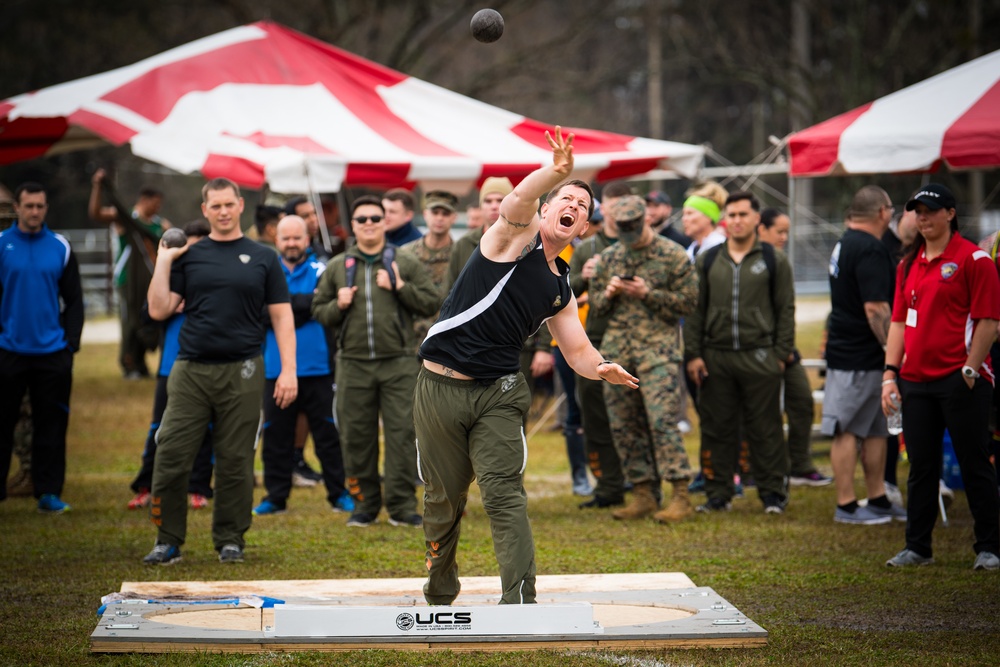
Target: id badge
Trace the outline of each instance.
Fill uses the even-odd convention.
[[[906,323],[905,321],[906,326],[911,327],[917,327],[917,312],[914,308],[910,308],[907,310]]]

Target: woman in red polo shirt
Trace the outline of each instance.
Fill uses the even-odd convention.
[[[990,255],[958,234],[955,196],[944,185],[930,184],[922,188],[905,206],[917,214],[918,237],[897,268],[896,293],[888,338],[881,404],[887,416],[893,408],[893,394],[902,396],[903,430],[910,462],[906,536],[906,548],[885,564],[892,567],[932,564],[932,532],[937,516],[937,495],[942,463],[943,431],[948,428],[959,462],[974,523],[976,560],[973,569],[1000,570],[1000,502],[995,471],[990,462],[988,421],[994,377],[988,354],[1000,317],[1000,282]]]

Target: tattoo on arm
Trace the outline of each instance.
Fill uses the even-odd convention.
[[[512,221],[503,216],[501,216],[506,223],[511,226],[518,229],[523,229],[527,228],[530,224],[530,222],[526,223],[521,223]]]
[[[447,377],[454,377],[454,372],[452,369],[448,368],[444,368],[444,375]]]
[[[880,302],[874,307],[866,307],[866,313],[869,326],[881,346],[886,346],[888,332],[891,321],[891,310],[888,303]]]
[[[537,237],[535,237],[524,247],[519,256],[518,259],[522,259],[528,255],[536,246],[537,241]]]

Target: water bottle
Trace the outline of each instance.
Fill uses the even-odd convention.
[[[887,418],[887,423],[888,433],[894,436],[902,433],[902,422],[901,403],[897,393],[891,393],[890,398],[892,405],[892,409]]]

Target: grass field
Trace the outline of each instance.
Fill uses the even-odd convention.
[[[331,513],[320,488],[294,490],[287,514],[256,520],[248,537],[247,562],[238,566],[220,566],[209,540],[209,511],[193,512],[183,562],[169,568],[147,568],[139,562],[152,545],[155,532],[144,513],[126,511],[130,480],[137,470],[152,401],[153,382],[125,383],[116,370],[114,345],[89,345],[77,356],[65,494],[74,510],[61,516],[40,516],[31,499],[11,498],[0,505],[0,665],[326,665],[520,665],[536,667],[575,665],[990,665],[1000,664],[1000,576],[972,571],[972,524],[963,494],[950,511],[951,525],[935,529],[935,565],[914,570],[889,570],[882,564],[903,546],[903,523],[865,528],[833,524],[834,490],[794,488],[786,515],[764,516],[755,495],[737,501],[731,514],[699,517],[670,528],[650,521],[622,524],[603,512],[577,510],[561,435],[544,428],[531,440],[527,484],[540,574],[683,571],[699,586],[710,586],[771,633],[766,648],[613,653],[565,652],[474,654],[430,654],[369,651],[348,654],[92,656],[87,648],[102,595],[118,590],[122,581],[421,577],[424,550],[421,531],[391,527],[383,522],[367,530],[347,529],[345,515]],[[497,576],[489,530],[481,505],[474,496],[463,529],[460,563],[464,576]],[[820,330],[812,325],[799,331],[799,344],[807,356],[814,356]],[[829,473],[828,441],[813,443],[817,464]],[[691,455],[697,454],[696,432],[687,439]]]

